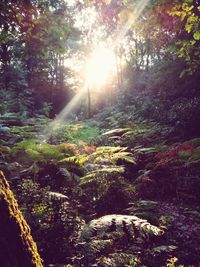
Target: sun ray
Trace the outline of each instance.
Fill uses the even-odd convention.
[[[144,1],[138,0],[135,5],[134,10],[133,12],[133,9],[131,14],[127,16],[127,19],[125,23],[120,26],[117,32],[114,36],[113,41],[113,48],[117,47],[125,35],[126,35],[129,30],[135,23],[137,21],[141,14],[147,6],[149,4],[150,0],[142,0]]]
[[[78,105],[78,104],[86,93],[87,91],[87,89],[86,84],[71,100],[64,108],[56,117],[53,121],[48,124],[48,125],[44,130],[41,136],[42,136],[42,141],[40,142],[45,142],[49,140],[53,133],[57,130],[62,127],[64,121],[67,120],[67,119],[71,113]]]
[[[58,115],[56,119],[52,122],[49,125],[45,131],[45,135],[44,133],[45,139],[48,139],[51,135],[51,134],[62,126],[63,122],[67,117],[73,110],[77,105],[85,94],[86,96],[89,83],[93,84],[95,83],[100,84],[100,77],[104,78],[107,77],[107,73],[111,70],[107,69],[106,71],[101,68],[99,68],[103,70],[101,74],[98,78],[98,74],[97,70],[95,73],[95,58],[96,56],[97,57],[96,62],[99,62],[100,65],[103,60],[99,58],[101,56],[97,56],[98,52],[95,57],[93,54],[94,59],[89,63],[88,69],[88,73],[86,76],[86,82],[82,89],[77,93],[74,97]],[[132,26],[137,20],[140,16],[143,11],[146,7],[149,4],[150,0],[138,0],[134,8],[134,13],[129,16],[126,22],[123,26],[119,27],[119,29],[115,35],[113,42],[113,45],[110,50],[112,54],[115,48],[116,48]],[[108,56],[111,57],[108,61],[107,63],[113,65],[113,55],[112,57],[111,54]],[[105,52],[105,54],[107,53],[109,52]],[[89,76],[91,77],[89,80]],[[104,63],[102,64],[105,64],[105,60]],[[94,77],[91,76],[94,75]]]

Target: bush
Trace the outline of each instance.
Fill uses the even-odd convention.
[[[38,244],[39,250],[45,262],[50,263],[66,262],[68,258],[72,256],[79,225],[80,219],[76,215],[76,208],[73,203],[69,203],[68,197],[62,194],[49,191],[49,187],[42,188],[36,183],[31,180],[22,180],[21,184],[18,187],[17,194],[19,203],[22,211],[28,223],[30,224],[33,236]]]

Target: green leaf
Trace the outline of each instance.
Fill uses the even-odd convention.
[[[118,174],[123,173],[124,171],[124,167],[114,166],[107,166],[109,167],[105,167],[101,169],[100,169],[90,172],[86,175],[80,179],[80,185],[82,185],[90,183],[94,181],[97,181],[102,179],[102,176],[106,175],[110,178],[115,175]]]
[[[193,36],[195,40],[200,40],[200,31],[198,31],[194,33]]]

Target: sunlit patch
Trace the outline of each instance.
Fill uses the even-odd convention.
[[[106,48],[101,46],[101,47],[96,48],[91,55],[86,65],[86,82],[91,89],[99,88],[111,80],[114,74],[115,66],[116,62],[115,59],[115,55],[112,49]]]

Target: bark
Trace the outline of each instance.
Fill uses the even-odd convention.
[[[5,177],[0,170],[0,266],[7,267],[42,267],[42,261],[38,253],[36,244],[33,239],[31,235],[30,229],[23,216],[19,209],[18,205],[13,194]]]

